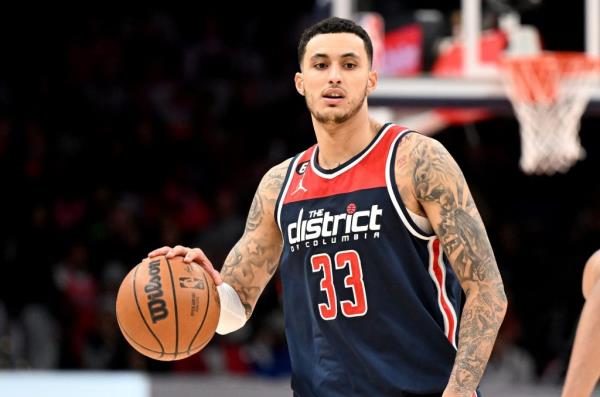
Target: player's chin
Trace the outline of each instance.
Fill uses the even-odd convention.
[[[342,120],[345,119],[348,112],[344,107],[338,105],[336,106],[326,106],[320,107],[311,112],[316,119],[320,122],[325,123],[338,123],[338,120]]]
[[[346,106],[342,104],[327,104],[321,108],[323,114],[332,115],[332,116],[337,115],[343,114],[347,112]]]

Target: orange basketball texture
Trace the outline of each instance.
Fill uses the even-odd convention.
[[[154,359],[166,361],[183,359],[200,351],[212,338],[216,329],[220,313],[220,301],[213,279],[196,263],[188,264],[183,262],[183,257],[176,257],[169,259],[162,256],[144,260],[132,269],[124,279],[119,289],[116,302],[117,321],[124,336],[131,346],[144,355]]]

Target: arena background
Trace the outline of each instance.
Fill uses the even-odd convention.
[[[0,395],[88,395],[252,396],[289,395],[289,369],[276,276],[262,297],[250,322],[243,330],[225,337],[217,336],[205,350],[187,360],[170,363],[148,360],[133,351],[121,336],[113,314],[116,290],[125,273],[153,248],[180,243],[202,247],[215,264],[220,264],[240,234],[257,182],[271,166],[314,144],[314,133],[302,98],[295,92],[292,78],[297,69],[296,44],[302,29],[330,12],[326,2],[296,1],[290,10],[276,16],[259,10],[232,13],[217,9],[106,7],[74,8],[5,9],[0,15],[0,215]],[[600,123],[591,111],[582,118],[581,138],[588,155],[565,174],[529,177],[519,169],[519,124],[509,111],[489,120],[446,128],[434,136],[448,148],[463,170],[485,222],[505,283],[510,306],[482,387],[491,396],[559,395],[582,302],[580,283],[584,262],[600,245]],[[523,21],[538,26],[548,50],[583,50],[583,5],[577,0],[568,9],[548,0],[521,13]],[[460,6],[458,1],[407,1],[391,3],[373,1],[360,4],[401,25],[419,8],[437,9],[445,16],[438,37],[450,34],[451,13]],[[436,54],[426,47],[422,73],[427,73]],[[33,394],[35,384],[44,392]]]

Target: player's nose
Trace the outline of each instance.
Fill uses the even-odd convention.
[[[341,82],[341,77],[340,68],[338,65],[332,64],[328,70],[329,72],[329,83],[332,84],[340,84]]]

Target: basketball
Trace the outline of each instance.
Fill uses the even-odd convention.
[[[145,259],[131,270],[120,285],[116,302],[116,316],[121,331],[130,345],[143,355],[157,360],[168,361],[183,359],[196,353],[206,346],[215,333],[220,313],[220,303],[214,280],[196,263],[188,264],[183,262],[183,257],[176,257],[168,259],[164,256]]]

